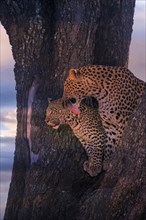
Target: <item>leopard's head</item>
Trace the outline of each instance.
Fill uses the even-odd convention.
[[[48,100],[48,106],[46,110],[46,115],[45,122],[49,125],[55,129],[58,129],[61,123],[62,124],[64,122],[63,119],[63,113],[65,109],[62,106],[62,102],[60,100],[56,100],[52,101],[49,99]]]
[[[93,95],[91,94],[90,94],[88,89],[90,81],[90,79],[88,79],[84,76],[82,72],[81,72],[77,69],[70,69],[69,74],[67,78],[64,83],[64,88],[63,99],[68,103],[72,102],[71,109],[69,105],[69,107],[72,112],[76,114],[76,112],[79,112],[79,107],[82,100],[88,96]]]
[[[49,125],[55,129],[58,129],[61,123],[62,124],[67,124],[75,117],[73,113],[70,110],[70,109],[72,105],[70,102],[70,104],[64,103],[66,102],[62,99],[60,99],[52,101],[49,98],[48,102],[48,106],[46,110],[46,115],[45,122]]]

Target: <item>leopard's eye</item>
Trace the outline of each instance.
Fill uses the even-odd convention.
[[[48,116],[49,115],[52,113],[51,109],[48,109],[47,112]]]
[[[69,98],[71,99],[67,99],[74,104],[75,102],[76,104],[76,99],[74,98]]]
[[[66,104],[64,100],[62,103],[62,107],[65,108],[65,104]]]

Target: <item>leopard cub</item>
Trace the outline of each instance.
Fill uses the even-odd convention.
[[[107,166],[107,162],[110,158],[112,153],[112,148],[109,148],[107,137],[107,136],[104,129],[102,125],[102,121],[98,112],[98,109],[94,107],[91,107],[82,102],[81,101],[80,110],[80,114],[76,115],[69,110],[73,104],[68,102],[69,108],[64,107],[64,103],[63,99],[59,99],[54,101],[49,101],[49,103],[48,107],[46,111],[46,120],[45,118],[46,123],[56,129],[58,128],[60,124],[68,124],[71,128],[76,137],[78,138],[86,152],[88,157],[88,160],[84,162],[83,168],[91,177],[96,176],[101,172],[104,165],[105,163]]]

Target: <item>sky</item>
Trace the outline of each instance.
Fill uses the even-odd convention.
[[[133,28],[132,39],[130,47],[129,60],[129,64],[128,68],[139,78],[145,81],[146,81],[146,40],[146,0],[136,0],[136,5],[134,19],[134,24]]]
[[[16,98],[15,83],[13,69],[14,65],[14,61],[12,56],[11,47],[9,43],[8,37],[4,29],[0,23],[0,108],[0,121],[1,119],[0,128],[0,172],[0,178],[0,194],[1,192],[0,199],[0,220],[3,220],[4,211],[6,203],[9,186],[11,178],[11,172],[13,161],[14,152],[15,146],[16,124]],[[139,78],[146,81],[146,37],[146,0],[137,0],[136,5],[134,19],[134,24],[133,28],[132,39],[130,47],[129,62],[129,69]]]
[[[15,85],[13,69],[14,65],[14,61],[12,56],[11,47],[9,42],[8,37],[2,25],[0,25],[0,220],[4,219],[3,218],[6,203],[9,186],[11,177],[11,173],[13,161],[15,144],[16,126],[16,98]]]

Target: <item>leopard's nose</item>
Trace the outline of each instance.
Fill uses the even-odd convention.
[[[49,119],[45,119],[45,122],[48,123],[49,121]]]

